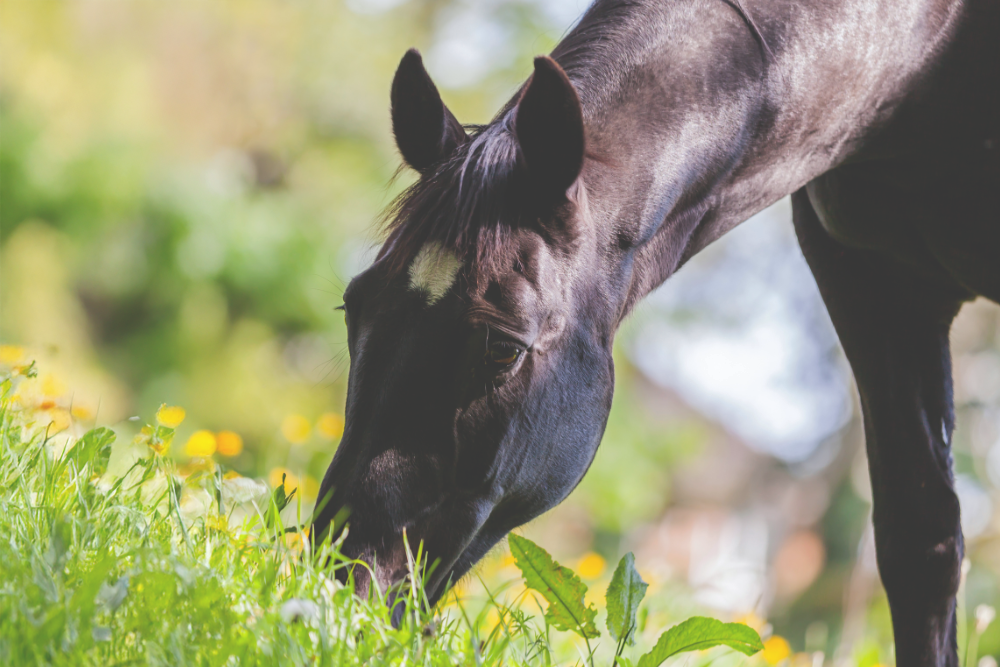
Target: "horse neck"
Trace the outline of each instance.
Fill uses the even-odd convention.
[[[743,220],[863,150],[866,138],[888,121],[953,31],[961,0],[748,0],[741,15],[739,0],[647,0],[632,2],[598,0],[553,53],[580,91],[591,154],[583,176],[591,213],[608,246],[631,247],[632,251],[622,262],[634,272],[621,314],[669,276],[693,254]]]

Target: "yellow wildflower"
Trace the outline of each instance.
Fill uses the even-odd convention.
[[[242,452],[243,448],[243,441],[240,435],[231,431],[221,431],[216,436],[217,451],[222,455],[229,457],[236,456]]]
[[[45,374],[41,379],[41,390],[44,396],[51,398],[59,397],[65,394],[67,390],[66,385],[51,374]]]
[[[168,406],[162,403],[156,414],[156,420],[161,425],[170,428],[175,428],[183,422],[186,416],[186,412],[183,407],[173,406]]]
[[[239,473],[233,470],[231,470],[226,472],[222,477],[227,480],[234,479],[238,479],[242,477]]]
[[[199,430],[192,434],[185,445],[184,451],[188,456],[197,457],[210,457],[216,450],[216,437],[211,431],[203,430]]]
[[[0,363],[8,365],[13,365],[22,360],[25,355],[25,351],[23,347],[14,345],[8,345],[0,345]]]
[[[87,407],[79,405],[74,405],[71,410],[71,414],[76,418],[80,420],[89,421],[94,419],[94,413]]]
[[[791,654],[791,648],[787,640],[779,635],[773,635],[764,642],[764,648],[762,654],[765,661],[770,665],[777,665],[787,659]]]
[[[601,575],[604,571],[606,566],[606,562],[604,558],[598,554],[593,552],[588,552],[579,560],[576,568],[578,573],[585,579],[595,579]]]
[[[312,499],[318,497],[319,483],[313,476],[305,475],[303,482],[303,491],[305,498]]]
[[[317,422],[316,427],[318,433],[325,439],[330,440],[339,439],[343,434],[345,422],[343,417],[335,413],[329,412],[322,415]]]
[[[206,525],[209,529],[224,532],[228,532],[229,526],[227,517],[223,515],[210,515],[205,518]]]
[[[286,440],[293,444],[300,444],[308,438],[311,430],[310,421],[300,414],[291,414],[284,419],[281,426],[281,431]]]
[[[285,493],[289,494],[299,486],[299,481],[297,476],[288,469],[283,467],[278,467],[270,471],[268,478],[272,488],[276,488],[282,484],[282,476],[285,476],[284,487]]]
[[[72,422],[70,414],[67,410],[59,409],[55,409],[51,411],[51,423],[47,430],[49,436],[65,430],[69,428]]]
[[[305,528],[298,532],[292,532],[286,533],[284,537],[286,546],[290,549],[297,551],[301,551],[304,546],[303,542],[309,539],[309,529]]]

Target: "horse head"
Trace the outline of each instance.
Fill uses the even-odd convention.
[[[401,155],[421,176],[391,210],[388,236],[373,265],[351,281],[343,296],[351,360],[344,436],[319,491],[324,503],[315,520],[317,532],[342,529],[334,517],[348,515],[343,554],[369,562],[382,590],[402,580],[407,572],[403,532],[414,549],[419,542],[436,566],[425,585],[432,603],[512,529],[543,513],[567,496],[588,469],[604,431],[613,392],[612,340],[625,284],[603,268],[605,249],[594,235],[581,174],[585,161],[585,139],[579,98],[565,73],[551,58],[537,58],[532,78],[492,123],[468,134],[444,105],[415,50],[403,57],[392,86],[393,127]],[[356,589],[363,593],[372,584],[367,570],[355,568]]]

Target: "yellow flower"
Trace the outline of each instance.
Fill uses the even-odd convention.
[[[192,434],[185,445],[184,451],[188,456],[197,457],[210,457],[216,450],[216,437],[212,432],[205,430],[199,430]]]
[[[94,419],[94,413],[89,408],[79,405],[74,405],[71,410],[72,416],[80,420],[89,421]]]
[[[345,422],[343,417],[335,413],[329,412],[322,415],[317,422],[316,427],[318,433],[325,439],[330,440],[339,439],[343,434]]]
[[[183,408],[176,406],[168,406],[162,403],[156,414],[156,420],[161,425],[170,428],[175,428],[183,422],[186,416],[186,412]]]
[[[304,548],[303,541],[309,538],[309,528],[305,528],[300,532],[294,532],[286,533],[284,537],[285,543],[288,548],[296,551],[300,551]]]
[[[0,345],[0,363],[11,365],[15,364],[23,359],[25,354],[24,348],[14,345]]]
[[[239,473],[233,470],[230,470],[223,475],[223,478],[227,480],[233,479],[237,479],[243,477]]]
[[[44,396],[54,398],[64,395],[67,390],[66,385],[51,374],[46,374],[41,379],[41,390]]]
[[[155,452],[160,455],[165,455],[169,449],[172,440],[172,436],[161,439],[157,437],[152,426],[146,425],[140,431],[133,439],[134,445],[147,445]]]
[[[299,481],[297,476],[288,469],[283,467],[278,467],[270,471],[268,479],[272,488],[276,488],[282,484],[282,476],[285,475],[284,487],[286,495],[290,493],[299,486]]]
[[[777,665],[787,659],[791,654],[791,647],[786,639],[778,635],[773,635],[764,642],[764,648],[762,654],[765,661],[770,665]]]
[[[577,572],[585,579],[595,579],[602,574],[606,566],[606,562],[604,558],[598,554],[593,552],[587,552],[579,561],[577,565]]]
[[[283,421],[281,427],[281,431],[286,440],[294,444],[300,444],[306,440],[310,434],[311,428],[310,422],[303,416],[299,414],[293,414],[287,416]]]
[[[306,475],[303,481],[303,491],[305,498],[312,499],[317,497],[319,489],[319,482],[313,476]]]
[[[231,431],[221,431],[216,436],[217,451],[222,455],[229,457],[235,456],[241,453],[243,449],[243,441],[240,435]]]
[[[223,515],[210,515],[205,518],[206,525],[209,529],[224,532],[228,532],[229,526],[227,517]]]
[[[51,422],[47,430],[49,436],[65,430],[69,428],[72,422],[70,414],[68,411],[61,409],[53,409],[51,412]]]

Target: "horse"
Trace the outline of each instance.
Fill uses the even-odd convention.
[[[613,343],[617,329],[639,301],[715,238],[782,197],[791,195],[796,235],[853,370],[861,402],[871,478],[878,565],[891,610],[898,665],[958,665],[955,601],[964,549],[949,451],[954,427],[948,327],[963,303],[977,297],[1000,300],[1000,2],[980,0],[597,0],[548,56],[537,57],[530,78],[487,125],[464,127],[448,109],[414,49],[403,55],[390,88],[392,128],[401,157],[419,176],[386,212],[384,241],[373,264],[350,282],[342,298],[350,356],[344,435],[321,486],[314,534],[348,529],[342,553],[372,565],[371,572],[355,567],[356,591],[368,591],[373,577],[384,590],[407,576],[404,535],[438,564],[424,583],[431,604],[509,532],[564,500],[585,474],[602,439],[614,389]]]

